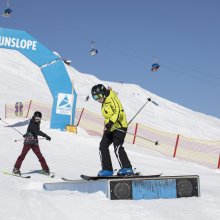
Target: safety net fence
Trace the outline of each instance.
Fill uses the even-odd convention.
[[[151,128],[141,124],[135,123],[130,123],[125,140],[125,143],[134,144],[156,151],[166,156],[180,159],[193,162],[207,167],[216,169],[220,169],[220,141],[209,141],[194,139],[177,134],[167,132]],[[5,104],[5,118],[30,118],[34,112],[40,110],[43,114],[43,120],[50,120],[51,114],[51,105],[38,102],[31,100],[32,101],[21,102],[17,102],[13,104]],[[75,114],[75,125],[83,129],[89,134],[95,136],[102,136],[104,128],[104,121],[102,116],[83,108],[77,108]]]

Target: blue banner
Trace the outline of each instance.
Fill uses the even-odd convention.
[[[46,66],[41,69],[49,87],[54,100],[51,119],[51,128],[60,128],[63,130],[65,129],[66,125],[70,125],[70,124],[74,125],[75,112],[77,95],[75,91],[74,91],[72,95],[72,84],[68,74],[62,61],[58,61],[54,63]],[[71,119],[71,113],[72,115],[72,121],[70,121]]]
[[[72,83],[67,72],[63,62],[60,57],[52,52],[44,46],[38,41],[26,32],[19,30],[0,28],[0,48],[12,49],[18,51],[28,58],[38,66],[40,67],[43,74],[45,78],[51,93],[53,97],[53,103],[51,119],[51,123],[50,127],[58,129],[65,130],[67,125],[74,125],[75,112],[77,95],[75,91],[72,91]]]
[[[18,51],[27,57],[37,65],[41,67],[43,65],[51,62],[59,58],[60,57],[54,54],[48,49],[44,46],[38,41],[26,32],[24,31],[10,29],[0,28],[0,48],[4,48],[17,50]]]

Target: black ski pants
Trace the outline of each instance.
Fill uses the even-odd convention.
[[[102,170],[109,170],[113,171],[112,163],[109,150],[109,146],[113,143],[114,149],[115,154],[117,158],[121,168],[132,168],[132,167],[124,148],[123,145],[126,134],[127,128],[121,128],[119,129],[125,131],[123,132],[118,130],[114,130],[113,132],[104,131],[104,133],[101,141],[100,144],[99,150],[101,163],[102,167]]]

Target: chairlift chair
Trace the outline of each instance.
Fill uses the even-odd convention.
[[[3,13],[2,15],[5,17],[10,17],[10,16],[13,11],[11,8],[6,8]]]
[[[99,53],[98,52],[98,51],[95,47],[95,42],[93,41],[91,41],[91,46],[90,55],[93,56]]]
[[[161,66],[157,63],[156,63],[152,64],[151,72],[152,71],[157,71],[160,67]]]
[[[93,56],[97,54],[98,54],[98,50],[94,48],[90,50],[90,55]]]

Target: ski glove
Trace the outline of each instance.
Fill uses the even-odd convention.
[[[45,135],[46,140],[50,141],[51,139],[52,138],[47,135]]]
[[[109,133],[110,131],[110,130],[114,123],[110,120],[109,121],[106,125],[105,123],[105,128]]]

